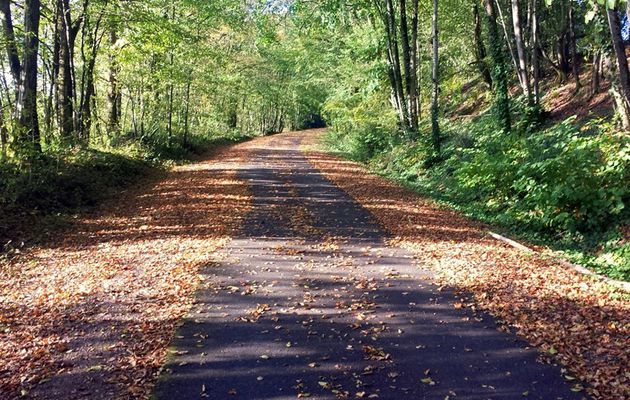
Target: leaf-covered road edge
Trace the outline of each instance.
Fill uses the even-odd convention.
[[[465,218],[383,178],[372,174],[362,165],[317,150],[323,131],[304,135],[303,149],[309,161],[327,177],[370,211],[375,218],[392,236],[391,243],[414,251],[421,264],[437,273],[439,281],[471,295],[468,303],[461,306],[484,309],[506,324],[497,329],[513,329],[530,343],[540,349],[542,362],[553,362],[554,358],[567,367],[565,379],[576,382],[573,390],[583,390],[578,381],[586,382],[588,392],[594,399],[615,399],[630,398],[630,312],[630,300],[620,292],[615,292],[611,288],[552,261],[524,254],[491,238],[483,224]]]
[[[138,186],[103,205],[95,215],[80,218],[67,229],[52,235],[49,242],[38,245],[0,265],[0,399],[29,398],[148,398],[157,374],[165,359],[167,347],[181,318],[190,308],[201,279],[200,268],[213,262],[213,253],[240,229],[243,217],[251,208],[251,198],[247,182],[237,179],[238,170],[248,155],[251,142],[219,149],[197,163],[175,168],[159,181]]]

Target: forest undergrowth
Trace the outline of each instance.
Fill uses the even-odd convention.
[[[367,125],[351,131],[333,128],[327,133],[326,147],[348,158],[366,163],[374,171],[479,220],[489,223],[497,230],[583,265],[612,278],[630,281],[630,212],[625,206],[630,198],[630,190],[627,183],[630,178],[630,141],[627,135],[616,131],[614,125],[603,118],[582,118],[570,117],[560,122],[550,121],[539,123],[529,120],[522,108],[513,111],[516,116],[514,131],[509,134],[503,132],[493,115],[482,110],[473,118],[445,118],[441,121],[443,138],[443,151],[438,160],[433,158],[431,144],[422,138],[429,137],[430,126],[421,127],[420,140],[410,140],[394,133],[384,134],[375,127]]]
[[[139,182],[161,178],[171,167],[196,160],[218,147],[246,140],[252,137],[235,131],[228,131],[220,135],[212,136],[195,135],[186,145],[179,140],[168,143],[168,139],[159,135],[138,139],[131,136],[123,136],[109,143],[90,147],[76,146],[48,150],[37,157],[17,162],[0,163],[0,253],[13,253],[39,239],[38,235],[47,234],[48,229],[42,229],[42,224],[49,227],[62,226],[72,222],[78,214],[89,212],[106,200],[120,195]]]

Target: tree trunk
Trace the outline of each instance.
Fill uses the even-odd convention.
[[[409,128],[414,131],[417,129],[418,120],[414,110],[416,109],[415,101],[413,93],[414,81],[412,70],[412,58],[407,19],[406,0],[399,0],[400,28],[400,35],[402,47],[405,79],[406,104],[409,111],[409,118],[407,122]]]
[[[491,87],[492,85],[492,77],[486,60],[487,54],[485,46],[483,42],[481,19],[477,2],[475,2],[473,6],[473,15],[475,27],[474,30],[475,57],[477,66],[480,74],[487,85]]]
[[[191,89],[192,77],[189,77],[186,85],[185,98],[184,124],[184,136],[183,140],[184,146],[188,146],[189,128],[189,122],[190,100],[190,93]]]
[[[418,68],[419,64],[418,49],[418,26],[419,4],[419,0],[412,0],[412,27],[411,50],[411,61],[412,95],[414,100],[415,128],[417,130],[420,117],[420,99],[418,87]]]
[[[120,124],[122,96],[118,80],[119,69],[119,65],[116,58],[116,50],[115,48],[118,41],[116,26],[111,26],[109,35],[110,43],[110,51],[109,84],[108,101],[109,105],[108,130],[113,134],[117,134],[121,128]]]
[[[25,34],[23,56],[24,58],[17,103],[18,119],[18,136],[16,139],[16,146],[23,148],[25,145],[37,152],[41,152],[39,123],[37,109],[38,54],[39,48],[39,27],[41,12],[41,5],[40,0],[26,0],[24,11],[24,32]]]
[[[515,42],[517,51],[518,62],[517,67],[517,71],[523,92],[530,104],[532,100],[526,55],[525,46],[522,33],[520,14],[519,0],[511,0],[512,18]]]
[[[439,57],[438,26],[438,0],[433,0],[432,31],[432,81],[433,85],[432,92],[431,118],[432,128],[432,139],[434,150],[437,157],[440,153],[441,149],[441,144],[439,122]]]
[[[6,126],[4,116],[5,118],[5,110],[4,103],[0,96],[0,162],[5,161],[7,158],[8,136],[8,131]]]
[[[630,73],[625,52],[625,48],[622,37],[620,20],[618,12],[614,9],[607,9],[607,15],[613,47],[617,63],[618,72],[616,82],[613,82],[613,86],[618,86],[618,95],[616,95],[618,110],[621,116],[623,126],[626,130],[630,129]]]
[[[386,16],[387,18],[386,24],[389,35],[389,40],[388,42],[392,60],[394,73],[396,84],[396,91],[399,99],[400,107],[400,118],[403,123],[403,128],[407,130],[409,129],[408,123],[409,119],[409,115],[403,87],[403,80],[400,65],[400,57],[398,47],[398,42],[396,24],[395,11],[392,0],[386,0],[387,8]]]
[[[569,1],[569,31],[571,51],[572,65],[572,71],[575,82],[575,92],[576,94],[580,91],[581,87],[579,72],[579,64],[576,39],[575,28],[574,7]]]
[[[168,141],[169,147],[172,143],[173,131],[173,119],[174,97],[174,84],[170,83],[169,88],[169,92],[168,115],[168,122],[167,127]]]
[[[80,138],[84,143],[89,143],[89,137],[92,125],[92,110],[95,92],[94,77],[94,72],[96,60],[96,50],[91,54],[91,58],[85,67],[85,92],[82,98],[80,117]]]
[[[87,40],[89,52],[87,61],[83,51],[82,50],[84,67],[82,83],[82,93],[80,106],[79,121],[80,137],[83,142],[89,144],[90,134],[92,126],[92,111],[95,101],[94,97],[95,95],[94,72],[96,64],[96,59],[102,36],[99,34],[103,13],[101,12],[98,17],[92,30],[88,20],[84,23],[84,30],[83,37]]]
[[[560,11],[562,23],[562,29],[557,39],[555,51],[556,50],[557,63],[555,67],[559,76],[560,83],[564,83],[566,80],[571,68],[569,61],[570,46],[571,36],[569,32],[570,24],[569,12],[566,10],[571,8],[569,3],[568,5],[568,0],[563,0],[560,4]]]
[[[600,68],[601,50],[595,50],[593,54],[593,58],[592,62],[591,71],[592,78],[591,83],[591,91],[590,95],[593,96],[599,92],[600,88]]]
[[[15,38],[10,1],[11,0],[0,0],[0,11],[3,16],[2,24],[4,37],[6,41],[6,49],[9,66],[16,90],[16,94],[19,89],[22,69]]]
[[[540,76],[539,53],[540,53],[539,40],[539,36],[538,29],[539,31],[538,8],[538,0],[532,0],[530,8],[531,12],[531,34],[532,52],[531,56],[532,70],[532,83],[534,102],[536,106],[540,106],[540,84],[539,86]]]
[[[492,5],[494,14],[495,15],[494,19],[496,22],[497,11],[499,17],[501,26],[504,34],[504,39],[506,44],[517,76],[519,80],[519,84],[522,86],[521,78],[522,78],[519,72],[519,67],[516,53],[512,47],[512,40],[509,34],[503,13],[500,4],[498,0],[494,0]]]
[[[391,102],[397,113],[399,120],[399,125],[403,126],[405,122],[402,115],[402,107],[398,82],[395,70],[395,65],[392,47],[392,33],[390,27],[390,21],[388,13],[388,8],[383,9],[383,3],[379,1],[374,1],[375,8],[385,28],[386,38],[386,53],[388,65],[387,71],[391,90]],[[298,113],[295,112],[293,126],[295,127],[299,124],[297,121],[298,117]],[[373,18],[368,19],[372,25],[374,25]]]
[[[493,0],[484,0],[487,17],[489,47],[492,60],[492,79],[494,87],[494,103],[493,108],[496,116],[506,133],[511,130],[511,122],[509,98],[507,74],[503,53],[503,46],[499,32]]]
[[[64,140],[72,140],[75,129],[74,102],[75,98],[74,75],[74,45],[78,32],[79,26],[72,24],[70,5],[70,0],[57,0],[56,21],[56,29],[59,36],[59,78],[57,98],[57,102],[58,122],[61,135]]]

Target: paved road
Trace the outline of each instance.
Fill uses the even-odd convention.
[[[580,399],[584,394],[573,393],[562,377],[559,368],[537,362],[537,352],[512,334],[501,332],[491,317],[458,307],[458,299],[454,294],[431,283],[430,275],[415,263],[410,253],[384,244],[385,234],[373,221],[367,211],[313,168],[300,153],[298,135],[279,135],[268,148],[255,150],[248,164],[243,166],[240,176],[250,182],[255,208],[247,217],[241,235],[222,251],[220,262],[205,271],[208,288],[200,292],[198,302],[175,338],[167,373],[157,385],[157,399],[286,399],[305,398],[322,399],[355,398],[401,399]]]

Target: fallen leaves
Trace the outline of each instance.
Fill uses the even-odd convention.
[[[630,363],[630,353],[627,349],[630,335],[630,304],[627,295],[616,293],[606,286],[551,261],[523,254],[488,237],[486,226],[467,219],[450,210],[442,208],[412,192],[369,172],[359,164],[319,152],[309,151],[307,155],[309,161],[335,183],[370,211],[382,226],[392,234],[392,244],[404,247],[414,252],[419,262],[436,273],[440,284],[457,288],[474,295],[470,305],[490,312],[507,323],[502,329],[513,328],[531,343],[540,347],[547,357],[553,357],[568,366],[573,376],[588,383],[586,390],[596,399],[630,398],[630,377],[626,372]],[[316,147],[317,135],[306,136],[303,143],[310,148]],[[468,303],[454,303],[455,309],[469,307]],[[387,276],[395,279],[399,277],[393,272]],[[575,391],[585,389],[576,385]]]
[[[366,356],[366,360],[382,361],[386,361],[391,359],[391,355],[387,353],[381,348],[369,345],[364,345],[362,349]]]
[[[247,316],[242,316],[237,318],[237,320],[245,322],[254,323],[258,322],[258,321],[267,311],[272,310],[268,304],[258,304],[255,308],[249,311]]]
[[[10,258],[0,260],[0,389],[1,397],[18,398],[22,393],[47,398],[70,398],[77,379],[85,373],[90,373],[91,389],[100,393],[98,397],[139,398],[146,397],[163,362],[167,347],[177,323],[189,308],[196,288],[203,283],[199,275],[200,268],[208,265],[214,251],[225,243],[242,224],[242,216],[251,206],[247,184],[236,177],[237,166],[247,155],[247,144],[221,151],[196,164],[177,168],[161,178],[130,190],[101,207],[95,214],[78,217],[67,230],[47,232],[49,239]],[[248,295],[253,288],[244,288],[243,293]]]

